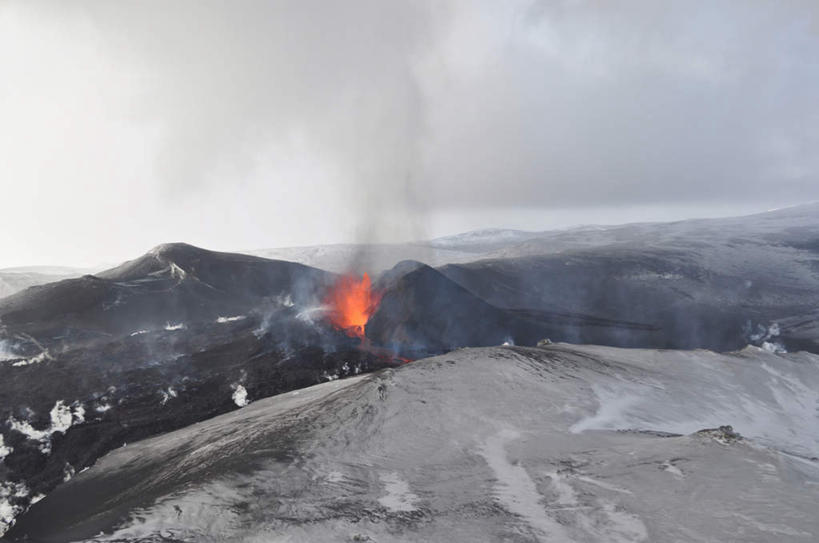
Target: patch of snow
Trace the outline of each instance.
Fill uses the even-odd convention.
[[[166,322],[166,324],[164,328],[166,331],[174,331],[181,330],[186,328],[186,325],[183,323],[174,323]]]
[[[607,490],[623,494],[633,494],[630,490],[621,488],[592,478],[587,476],[577,475],[573,478],[594,485]]]
[[[506,509],[522,518],[534,529],[556,541],[567,542],[572,540],[563,525],[558,522],[547,514],[541,502],[543,498],[538,492],[536,484],[520,464],[509,460],[505,448],[508,443],[520,437],[519,431],[507,428],[486,440],[479,452],[493,472],[497,480],[495,487],[495,497]]]
[[[794,529],[785,524],[771,524],[760,522],[751,516],[737,512],[733,515],[742,520],[743,524],[753,527],[762,532],[776,534],[777,537],[772,538],[772,540],[781,540],[782,536],[806,538],[811,538],[815,537],[815,533],[811,533],[804,531]]]
[[[535,233],[517,230],[496,228],[487,228],[444,237],[437,238],[430,241],[429,245],[436,247],[445,248],[497,243],[509,243],[519,241],[524,241],[537,235]]]
[[[640,399],[639,394],[626,394],[623,390],[613,391],[597,385],[592,385],[592,389],[599,401],[599,407],[594,415],[579,420],[568,429],[573,433],[579,433],[591,429],[620,429],[624,427],[625,414],[628,409],[638,403]]]
[[[173,262],[170,262],[170,273],[171,277],[181,280],[184,280],[187,276],[187,274],[184,269],[183,269]]]
[[[4,498],[0,492],[0,537],[13,526],[17,514],[22,511],[22,508],[13,505],[9,500]]]
[[[775,342],[763,341],[761,347],[761,348],[769,352],[776,354],[786,354],[787,351],[783,344],[779,342]]]
[[[81,424],[85,422],[85,408],[81,403],[77,403],[79,404],[75,405],[72,413],[73,419],[73,424]]]
[[[25,484],[5,481],[0,481],[0,538],[14,525],[15,517],[23,512],[23,507],[14,503],[16,498],[23,498],[27,496],[29,491]]]
[[[225,317],[221,316],[217,318],[216,322],[221,324],[225,323],[238,321],[243,320],[247,317],[243,315],[236,315],[238,316]]]
[[[15,362],[11,365],[17,367],[40,363],[46,360],[52,360],[52,358],[46,349],[44,351],[37,355],[33,357]]]
[[[675,353],[680,362],[673,370],[674,378],[667,381],[664,388],[659,388],[644,380],[639,380],[620,374],[612,375],[613,381],[595,383],[590,386],[595,403],[577,402],[583,407],[577,411],[584,414],[569,429],[574,433],[590,430],[651,430],[681,434],[692,434],[706,428],[715,428],[729,424],[741,435],[762,445],[813,457],[819,450],[819,432],[816,423],[816,410],[819,399],[811,366],[789,359],[789,355],[775,356],[761,348],[752,347],[738,354],[725,357],[725,363],[715,364],[716,353]]]
[[[779,353],[783,353],[787,352],[782,344],[776,341],[770,341],[781,335],[781,329],[779,324],[775,322],[766,326],[759,324],[754,328],[749,320],[745,325],[743,330],[745,335],[751,343],[771,352]]]
[[[234,387],[234,391],[232,395],[232,399],[238,407],[242,407],[246,406],[251,402],[248,398],[247,390],[240,384],[235,384]]]
[[[766,363],[761,363],[760,367],[771,376],[768,385],[772,395],[780,408],[782,413],[795,428],[802,428],[806,430],[819,428],[817,424],[817,416],[819,412],[819,391],[807,385],[796,376],[787,372],[783,368],[777,369]],[[807,438],[813,438],[815,446],[810,449],[813,455],[819,448],[819,432],[813,432],[813,436],[808,435]],[[769,427],[781,426],[776,419],[768,415],[767,418]]]
[[[0,362],[17,359],[20,357],[14,353],[11,343],[7,340],[0,340]]]
[[[58,401],[52,409],[50,413],[51,423],[51,433],[63,433],[71,427],[73,420],[71,407],[64,405],[62,401]],[[84,419],[84,408],[79,418]]]
[[[7,456],[13,452],[13,448],[9,446],[6,446],[4,442],[4,438],[3,434],[0,434],[0,463]]]
[[[561,476],[557,471],[546,472],[546,476],[551,480],[551,489],[557,497],[556,505],[562,507],[573,507],[578,505],[577,494],[571,485],[567,482],[565,477]]]
[[[588,477],[570,473],[563,475],[557,471],[545,473],[551,481],[551,488],[557,496],[557,506],[549,509],[562,510],[565,515],[575,515],[577,525],[589,537],[577,538],[578,540],[603,541],[617,543],[629,543],[647,540],[648,536],[646,526],[639,517],[618,509],[614,504],[603,499],[595,494],[580,493],[571,485],[570,480],[578,480],[593,484],[602,488],[625,494],[633,494],[629,491]]]
[[[409,512],[417,510],[416,504],[420,498],[410,491],[409,484],[396,472],[388,472],[390,473],[378,475],[383,485],[387,494],[378,499],[379,503],[392,512]]]
[[[679,468],[669,461],[664,463],[661,467],[662,467],[663,471],[667,472],[671,474],[676,478],[681,480],[685,478],[684,474]]]
[[[596,535],[603,536],[608,536],[608,541],[615,543],[634,543],[648,540],[648,534],[647,528],[640,518],[616,507],[615,504],[598,500],[600,507],[602,513],[607,517],[608,525],[605,533]]]
[[[32,440],[40,442],[40,450],[45,454],[50,454],[51,450],[51,436],[56,433],[65,433],[73,424],[82,424],[85,420],[85,410],[82,404],[76,403],[72,406],[65,405],[64,401],[58,400],[50,412],[51,423],[48,429],[42,430],[35,429],[28,421],[19,421],[11,417],[8,422],[11,429],[23,434]]]

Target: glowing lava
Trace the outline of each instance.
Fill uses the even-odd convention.
[[[364,329],[367,322],[376,309],[381,298],[381,294],[373,290],[369,276],[365,273],[360,280],[353,276],[348,275],[340,277],[330,289],[324,300],[324,304],[329,307],[328,317],[331,323],[351,337],[358,337],[364,339]]]

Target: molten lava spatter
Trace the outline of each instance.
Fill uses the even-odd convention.
[[[364,328],[370,317],[375,311],[381,298],[381,293],[373,290],[369,276],[365,273],[360,280],[353,276],[346,275],[339,278],[329,291],[324,301],[325,305],[330,306],[328,317],[332,324],[343,331],[351,337],[364,338]]]

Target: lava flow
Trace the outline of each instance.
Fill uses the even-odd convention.
[[[364,339],[365,326],[370,317],[375,311],[381,298],[381,293],[373,290],[369,276],[365,273],[361,279],[349,275],[341,276],[330,289],[324,301],[325,305],[329,307],[328,318],[333,325],[342,330],[349,336]]]

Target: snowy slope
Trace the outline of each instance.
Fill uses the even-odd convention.
[[[549,231],[535,232],[498,228],[487,228],[413,243],[381,244],[346,244],[260,249],[245,252],[262,257],[294,261],[332,271],[367,271],[373,273],[390,268],[402,260],[417,260],[434,267],[452,263],[462,263],[485,259],[515,258],[611,247],[670,246],[690,247],[701,242],[724,244],[736,239],[754,239],[762,245],[780,245],[789,241],[800,243],[815,244],[819,233],[819,203],[810,203],[746,216],[650,223],[635,223],[619,225],[587,225]]]
[[[495,228],[488,228],[471,231],[455,235],[442,237],[430,241],[431,246],[443,248],[456,248],[460,250],[472,250],[472,252],[486,252],[492,249],[516,244],[531,239],[536,238],[543,234],[518,230]]]
[[[112,541],[609,541],[613,542],[718,541],[815,541],[819,534],[816,505],[819,501],[819,356],[802,353],[779,356],[753,347],[731,355],[702,351],[632,350],[559,344],[540,349],[507,347],[462,350],[371,375],[326,384],[260,401],[232,413],[114,451],[35,505],[8,536],[47,542],[77,540]],[[744,439],[725,430],[697,431],[730,424]]]

